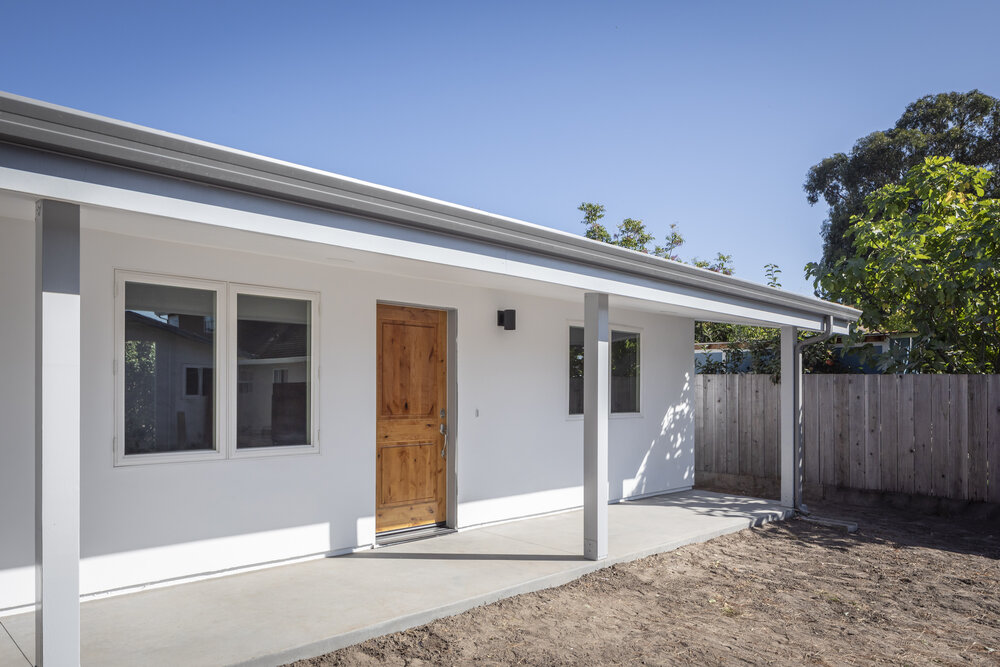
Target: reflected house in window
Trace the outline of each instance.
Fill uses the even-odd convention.
[[[125,454],[157,453],[214,449],[215,417],[214,401],[215,329],[207,324],[214,316],[215,294],[209,291],[129,282],[126,289],[124,376],[125,382]]]
[[[237,304],[238,393],[237,400],[237,447],[241,449],[278,446],[309,445],[309,441],[310,307],[309,301],[239,293]]]

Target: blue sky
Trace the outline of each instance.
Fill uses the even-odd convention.
[[[801,267],[819,256],[823,206],[809,207],[801,188],[808,167],[871,131],[890,127],[908,103],[925,94],[975,88],[1000,97],[1000,56],[995,48],[1000,2],[731,2],[675,4],[663,2],[428,2],[395,2],[5,3],[0,55],[0,89],[580,233],[578,203],[587,200],[607,206],[610,226],[625,217],[642,218],[660,240],[675,222],[687,240],[681,256],[709,258],[719,250],[734,255],[737,276],[763,281],[763,264],[778,262],[786,289],[810,293]]]

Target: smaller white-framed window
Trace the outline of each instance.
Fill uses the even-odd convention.
[[[229,309],[230,337],[228,365],[232,378],[231,383],[239,388],[231,395],[229,406],[230,456],[236,458],[317,452],[319,447],[319,429],[316,409],[319,399],[319,365],[317,352],[319,340],[319,298],[316,292],[231,283]]]
[[[224,322],[215,321],[225,302],[226,284],[221,282],[120,270],[115,272],[115,466],[157,462],[211,460],[225,457],[224,387],[219,372],[226,345]]]
[[[609,410],[611,417],[641,417],[641,389],[642,385],[641,362],[642,329],[638,327],[611,324],[610,329],[609,362],[610,401]],[[570,418],[583,418],[584,330],[581,323],[570,322],[568,328],[568,414]]]

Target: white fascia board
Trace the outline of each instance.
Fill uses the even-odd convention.
[[[738,321],[751,321],[817,330],[822,327],[822,315],[792,310],[778,305],[768,308],[734,298],[728,300],[690,287],[666,284],[636,277],[626,281],[612,271],[596,268],[586,274],[572,264],[496,247],[487,252],[431,244],[362,231],[320,225],[267,215],[8,168],[0,166],[0,180],[6,189],[35,197],[65,200],[96,207],[116,209],[244,231],[294,239],[350,249],[532,280],[701,311],[710,319],[714,313]]]
[[[202,183],[412,227],[441,234],[457,235],[510,249],[519,249],[588,267],[642,276],[661,284],[665,281],[724,296],[772,304],[813,318],[831,315],[853,321],[861,314],[855,309],[792,293],[780,291],[759,284],[587,239],[581,236],[362,181],[51,104],[0,92],[0,138],[20,146],[41,148],[69,156],[77,156]]]

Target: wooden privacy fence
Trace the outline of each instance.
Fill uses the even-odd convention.
[[[803,459],[805,488],[837,487],[933,496],[962,500],[1000,502],[1000,375],[809,375],[803,376]],[[766,375],[695,375],[696,472],[776,480],[779,475],[779,387]]]

